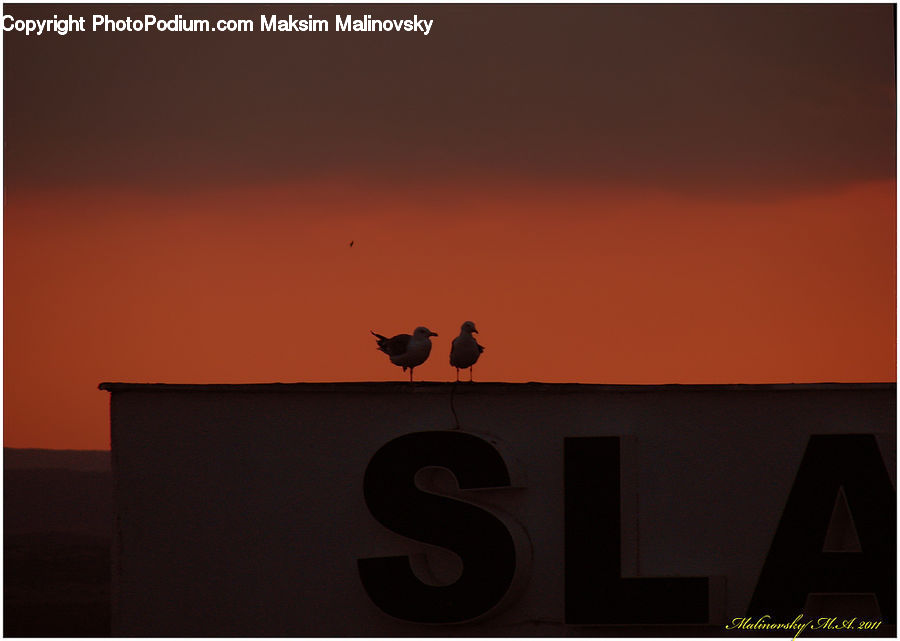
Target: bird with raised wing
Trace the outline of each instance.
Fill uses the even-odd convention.
[[[479,344],[473,335],[478,332],[475,325],[472,321],[467,321],[462,324],[460,334],[452,342],[450,356],[450,364],[456,368],[457,372],[457,381],[459,381],[459,370],[469,368],[470,370],[470,383],[473,379],[473,366],[485,348]]]
[[[413,369],[425,362],[429,355],[432,347],[430,337],[439,335],[423,326],[415,328],[413,335],[407,334],[399,334],[388,338],[372,331],[371,333],[376,337],[377,349],[383,352],[389,356],[391,363],[402,367],[405,373],[407,367],[410,371],[410,383],[413,379]]]

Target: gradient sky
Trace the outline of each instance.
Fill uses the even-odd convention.
[[[6,4],[3,10],[19,18],[94,14],[253,18],[272,13],[334,18],[335,13],[435,19],[431,33],[84,34],[4,37],[4,445],[14,447],[109,448],[108,394],[97,390],[98,382],[232,382],[402,380],[404,375],[376,350],[369,329],[390,335],[424,324],[440,334],[417,379],[453,380],[448,348],[462,321],[475,320],[487,349],[475,369],[476,380],[626,383],[896,381],[896,115],[891,5],[486,6],[33,6]]]

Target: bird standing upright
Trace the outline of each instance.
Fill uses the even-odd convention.
[[[432,347],[430,337],[439,335],[421,325],[415,329],[412,335],[406,334],[401,334],[388,338],[377,333],[371,332],[376,338],[378,349],[388,355],[392,363],[403,368],[404,373],[408,367],[410,371],[410,383],[413,379],[413,368],[425,362],[429,355]]]
[[[473,334],[478,332],[473,321],[467,321],[462,324],[460,334],[452,342],[450,357],[450,364],[456,368],[457,372],[457,381],[459,381],[459,369],[470,368],[470,383],[473,378],[473,366],[485,348],[476,341]]]

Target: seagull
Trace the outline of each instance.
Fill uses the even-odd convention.
[[[473,366],[485,348],[478,344],[473,334],[478,332],[473,321],[467,321],[461,325],[460,335],[452,341],[450,356],[450,364],[457,369],[457,383],[459,380],[459,369],[470,368],[470,383],[472,379]]]
[[[392,363],[402,367],[404,372],[409,368],[410,372],[410,383],[413,379],[413,368],[425,362],[429,355],[432,347],[430,337],[439,335],[421,325],[414,330],[413,335],[401,334],[388,338],[377,333],[371,332],[376,338],[378,349],[388,355]]]

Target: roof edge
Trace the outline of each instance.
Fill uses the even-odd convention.
[[[848,383],[825,382],[813,383],[769,383],[705,384],[651,384],[647,385],[576,383],[554,383],[532,382],[520,383],[498,382],[459,382],[458,391],[504,392],[595,392],[600,391],[623,392],[674,391],[801,391],[824,390],[896,390],[896,382]],[[458,384],[453,382],[433,382],[362,381],[358,382],[326,382],[202,384],[106,382],[99,383],[99,390],[114,392],[133,391],[152,392],[185,391],[218,392],[378,392],[414,391],[418,392],[441,391]]]

